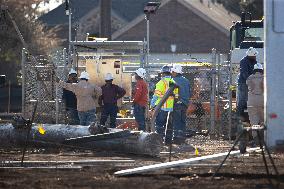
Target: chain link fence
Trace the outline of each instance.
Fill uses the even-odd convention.
[[[65,118],[64,103],[60,100],[62,95],[62,89],[58,89],[56,83],[56,77],[58,77],[64,81],[67,74],[65,72],[66,58],[66,54],[65,50],[56,52],[49,56],[44,56],[40,55],[35,57],[36,61],[34,61],[23,49],[22,56],[22,110],[23,116],[27,119],[31,118],[37,101],[37,107],[34,122],[45,123],[64,123]]]
[[[226,139],[230,139],[236,131],[237,119],[233,104],[231,87],[232,85],[232,78],[230,62],[226,61],[226,56],[220,55],[213,52],[211,61],[205,62],[196,62],[193,64],[183,64],[183,70],[184,76],[189,79],[191,95],[190,100],[190,105],[187,112],[187,129],[199,132],[209,131],[210,135],[216,137],[221,137]],[[23,106],[22,104],[23,115],[27,118],[31,117],[36,100],[38,103],[37,112],[35,122],[48,123],[67,123],[64,101],[62,103],[62,89],[58,89],[55,81],[58,76],[61,80],[65,81],[68,74],[66,66],[67,57],[66,50],[54,52],[50,57],[37,56],[37,64],[32,63],[28,55],[23,50],[23,60],[22,65],[23,69]],[[155,76],[150,82],[153,86],[158,81]]]
[[[214,56],[212,62],[201,64],[197,66],[192,66],[184,67],[184,75],[190,80],[191,92],[191,103],[188,109],[187,120],[187,128],[194,131],[200,132],[204,132],[208,131],[212,137],[217,138],[230,139],[236,133],[237,123],[238,123],[235,111],[234,111],[231,87],[232,83],[231,69],[230,62],[225,60],[225,56],[217,54],[214,62]]]

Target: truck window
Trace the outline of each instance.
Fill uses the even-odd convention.
[[[244,42],[245,41],[264,41],[264,33],[263,28],[249,28],[245,30]]]

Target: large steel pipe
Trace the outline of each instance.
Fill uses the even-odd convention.
[[[110,129],[110,134],[95,135],[91,136],[92,135],[89,130],[89,127],[77,125],[63,125],[59,124],[55,125],[51,124],[33,124],[31,129],[30,136],[29,145],[39,147],[66,147],[79,148],[81,147],[96,150],[105,150],[136,154],[142,155],[159,156],[160,150],[162,145],[162,141],[160,137],[155,133],[151,133],[130,131],[129,132],[118,129]],[[27,129],[15,129],[12,124],[7,124],[5,125],[0,125],[0,148],[22,147],[25,143],[27,133]],[[43,128],[44,134],[41,135],[39,127]],[[68,141],[71,137],[72,141]]]

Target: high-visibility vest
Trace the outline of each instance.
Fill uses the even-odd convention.
[[[169,88],[169,85],[170,81],[174,81],[170,78],[162,78],[156,85],[156,86],[154,94],[155,95],[158,97],[157,102],[156,100],[155,105],[157,105],[160,101],[161,99],[165,94]],[[164,109],[172,109],[174,104],[174,98],[173,96],[169,96],[169,97],[166,101],[161,108]]]

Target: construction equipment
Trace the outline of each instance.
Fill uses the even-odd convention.
[[[256,58],[257,58],[257,62],[263,64],[264,60],[264,53],[263,49],[264,43],[264,38],[263,19],[261,20],[252,20],[252,18],[251,13],[242,13],[241,20],[234,23],[234,24],[230,29],[230,59],[232,67],[232,81],[235,82],[238,74],[239,72],[239,64],[241,59],[245,56],[246,52],[246,50],[250,47],[254,47],[259,53]]]

